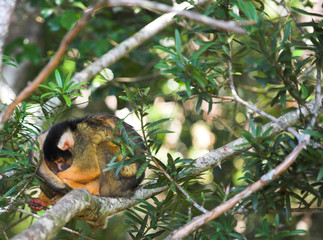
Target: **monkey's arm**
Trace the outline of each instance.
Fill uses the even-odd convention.
[[[63,181],[54,174],[48,167],[48,166],[44,160],[42,159],[39,167],[37,172],[39,176],[43,178],[48,186],[53,190],[58,192],[61,191],[66,190],[66,186]]]

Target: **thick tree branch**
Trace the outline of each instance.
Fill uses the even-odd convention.
[[[77,189],[70,192],[57,202],[52,208],[48,210],[29,228],[23,232],[15,236],[12,240],[31,240],[52,239],[61,229],[68,222],[75,217],[87,222],[95,228],[105,228],[107,223],[107,217],[126,209],[138,203],[137,199],[147,199],[167,189],[167,187],[165,187],[149,190],[144,189],[142,185],[135,193],[133,197],[129,199],[125,198],[105,198],[92,195],[85,189]]]
[[[40,217],[40,216],[34,213],[28,211],[24,209],[18,208],[14,209],[18,212],[25,214],[26,216],[20,219],[24,219],[23,221],[29,217],[30,216],[35,217],[33,218],[39,219]],[[62,230],[69,232],[77,236],[79,236],[85,239],[93,240],[93,238],[91,238],[78,232],[71,229],[70,228],[62,227]],[[3,230],[11,229],[12,225],[8,227],[6,227],[8,228]],[[22,222],[22,221],[18,220],[20,221],[15,222],[15,224]]]

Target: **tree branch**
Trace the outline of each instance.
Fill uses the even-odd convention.
[[[238,155],[237,150],[246,150],[251,147],[247,145],[241,146],[248,142],[243,138],[239,138],[217,149],[211,151],[204,156],[200,157],[196,159],[194,165],[197,169],[196,173],[200,173],[219,165],[229,159],[237,155]],[[298,110],[288,113],[278,118],[278,123],[274,122],[270,122],[262,126],[262,132],[264,132],[272,126],[272,129],[269,135],[274,135],[279,133],[283,131],[285,126],[291,126],[299,122],[300,110],[305,118],[307,116],[311,113],[307,110],[309,109],[311,111],[314,107],[314,100],[302,107]]]
[[[154,36],[165,28],[170,25],[174,22],[174,16],[177,14],[172,12],[171,13],[167,13],[159,17],[144,27],[135,34],[122,42],[117,46],[109,51],[97,60],[87,67],[80,72],[75,74],[70,81],[79,82],[85,82],[90,80],[100,73],[103,69],[108,67],[139,46],[146,41]],[[194,6],[185,1],[174,8],[179,11],[192,8]],[[206,0],[194,0],[195,4],[198,5],[202,4],[206,2]]]
[[[65,224],[75,217],[88,223],[93,227],[99,229],[105,228],[107,223],[107,217],[131,207],[139,202],[135,199],[147,199],[167,189],[167,187],[163,187],[150,190],[143,189],[146,184],[137,189],[133,197],[129,199],[125,198],[108,198],[91,195],[86,189],[77,189],[70,192],[62,198],[51,208],[44,213],[33,225],[23,232],[15,236],[12,240],[51,239],[58,233]]]
[[[285,158],[283,162],[266,174],[262,176],[259,180],[248,187],[241,192],[230,199],[226,201],[208,213],[195,217],[193,220],[170,234],[166,239],[182,239],[188,235],[193,231],[197,229],[208,222],[219,216],[233,207],[240,201],[245,198],[249,196],[267,184],[275,179],[287,169],[294,161],[306,145],[306,141],[302,141],[304,142],[299,143],[297,147],[295,147],[293,151]]]
[[[17,211],[26,215],[27,216],[21,219],[25,219],[29,217],[30,216],[31,216],[38,219],[39,217],[40,219],[40,216],[34,213],[28,211],[24,209],[18,208],[16,208]],[[94,239],[80,233],[71,229],[66,227],[62,227],[62,230],[69,232],[73,234],[81,237],[85,239],[94,240]],[[8,229],[12,227],[13,226],[9,226]],[[18,222],[20,222],[19,220]]]
[[[230,87],[233,97],[234,95],[235,100],[252,110],[260,115],[265,117],[274,122],[278,124],[282,124],[284,127],[285,128],[296,137],[299,138],[299,136],[298,132],[294,129],[287,126],[284,126],[284,123],[280,123],[278,119],[275,117],[265,112],[253,105],[252,105],[246,101],[241,98],[240,97],[237,92],[235,88],[232,71],[232,61],[231,46],[231,42],[228,43],[229,54],[228,69],[230,83]]]
[[[226,21],[219,20],[211,18],[196,12],[180,10],[164,4],[156,2],[141,0],[107,0],[105,1],[108,5],[117,6],[138,6],[149,10],[153,10],[157,11],[166,12],[176,13],[176,15],[182,16],[195,21],[203,23],[207,25],[221,30],[230,31],[242,34],[246,34],[247,33],[244,29],[239,26],[245,24],[252,24],[253,22],[248,21],[244,22]]]

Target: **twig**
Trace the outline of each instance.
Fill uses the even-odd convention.
[[[235,100],[239,102],[255,112],[265,117],[278,124],[282,124],[284,128],[285,128],[291,133],[298,139],[300,138],[300,134],[294,129],[285,125],[284,123],[280,122],[279,121],[277,118],[263,111],[255,106],[250,104],[246,101],[240,98],[236,91],[234,84],[232,72],[232,59],[231,46],[231,42],[229,42],[228,45],[229,52],[228,71],[230,83],[230,87],[233,97],[234,95]]]
[[[4,233],[3,234],[6,240],[10,240],[9,239],[5,231],[4,230],[0,232]]]
[[[208,222],[219,216],[233,207],[243,199],[247,197],[278,177],[281,174],[291,165],[306,145],[306,141],[304,141],[299,143],[289,155],[285,158],[283,162],[266,174],[262,176],[259,180],[248,187],[241,192],[212,210],[208,213],[195,217],[192,221],[173,232],[166,239],[181,239],[189,235],[193,231],[197,229]]]
[[[20,223],[24,221],[31,216],[26,216],[24,217],[23,217],[18,220],[12,224],[9,225],[11,226],[6,226],[5,228],[1,229],[0,230],[0,235],[2,231],[3,232],[4,232],[10,229],[11,228],[12,228]]]
[[[297,26],[297,20],[296,18],[289,8],[285,3],[283,0],[281,0],[279,3],[277,0],[273,0],[277,5],[281,5],[287,12],[290,17],[291,15],[291,17],[296,24]],[[303,28],[299,27],[298,27],[303,34],[306,34],[306,32]]]
[[[24,186],[14,197],[10,198],[9,204],[7,206],[3,208],[3,212],[5,212],[9,211],[12,206],[16,200],[20,195],[23,191],[24,192],[28,185],[32,182],[33,178],[34,177],[31,177]]]
[[[319,109],[321,108],[322,104],[321,85],[322,78],[321,74],[322,70],[321,65],[321,56],[317,56],[316,66],[317,70],[316,82],[315,101],[314,109],[312,111],[313,116],[311,120],[309,128],[312,129],[313,129],[314,126],[319,114]]]
[[[167,173],[159,164],[156,158],[154,157],[152,157],[152,159],[155,164],[167,178],[167,179],[175,185],[186,198],[187,200],[191,202],[194,207],[203,213],[207,213],[210,211],[206,210],[203,206],[201,206],[195,202],[183,188]]]
[[[146,157],[147,156],[151,156],[152,161],[155,163],[155,164],[166,177],[170,182],[174,184],[181,193],[185,196],[188,201],[192,203],[192,204],[195,208],[203,213],[207,213],[208,211],[202,206],[201,206],[195,202],[193,198],[191,198],[187,192],[168,174],[158,162],[157,158],[153,156],[149,146],[146,145],[147,149]],[[140,113],[135,115],[140,116],[139,118],[141,125],[141,130],[144,143],[148,144],[148,138],[145,129],[144,118],[144,114],[143,116],[142,112],[138,112]]]
[[[237,100],[233,97],[227,96],[214,95],[212,94],[210,95],[214,98],[218,98],[230,101],[235,101]]]
[[[60,62],[60,61],[71,42],[80,31],[80,30],[84,28],[87,23],[91,18],[93,14],[101,5],[99,0],[95,6],[91,7],[86,11],[82,17],[68,33],[64,37],[54,57],[47,64],[33,81],[27,86],[23,90],[14,100],[4,111],[0,116],[0,123],[4,123],[9,117],[12,113],[17,105],[25,99],[44,81]]]
[[[110,5],[117,6],[123,5],[124,6],[137,6],[151,10],[176,13],[176,15],[183,16],[189,19],[206,24],[207,25],[219,29],[227,31],[231,31],[242,34],[246,34],[247,33],[244,29],[240,27],[240,25],[253,24],[255,23],[252,21],[241,22],[227,21],[217,20],[195,12],[179,10],[170,6],[161,3],[143,0],[106,0],[106,3]]]
[[[301,208],[290,208],[290,211],[293,213],[321,213],[323,212],[323,208],[308,208],[305,207]],[[240,208],[231,213],[236,214],[250,213],[251,209],[248,209]],[[280,213],[280,210],[274,209],[268,209],[267,212],[272,214],[275,213]],[[285,209],[281,209],[284,210],[285,212]]]

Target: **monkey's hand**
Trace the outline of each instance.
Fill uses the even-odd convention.
[[[30,203],[28,204],[30,208],[33,212],[35,212],[45,209],[47,209],[47,206],[51,204],[47,201],[43,200],[40,198],[31,198],[30,201]]]
[[[67,179],[63,179],[63,182],[71,188],[73,189],[82,188],[87,188],[87,189],[91,194],[95,195],[99,195],[99,178],[97,178],[87,183],[82,183],[76,182],[72,180]]]
[[[120,171],[121,176],[124,177],[131,177],[136,175],[138,171],[138,167],[136,163],[131,163],[133,164],[122,166],[122,167]]]

